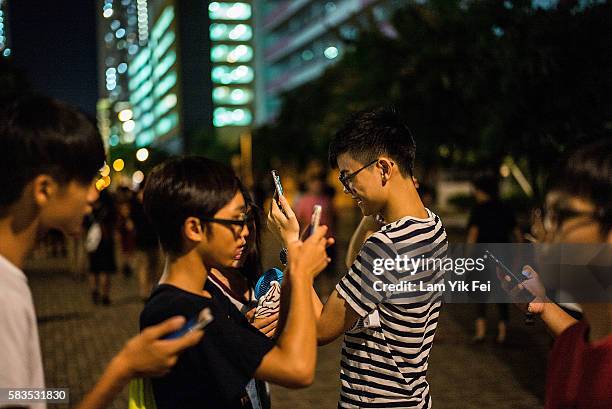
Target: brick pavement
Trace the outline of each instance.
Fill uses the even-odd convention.
[[[518,315],[514,313],[508,347],[500,348],[487,344],[477,348],[468,344],[471,306],[447,305],[443,311],[431,357],[429,375],[435,408],[462,409],[478,408],[517,409],[541,408],[542,404],[538,397],[542,395],[545,362],[542,357],[546,350],[546,337],[542,328],[524,328]],[[41,342],[47,383],[48,387],[70,387],[71,401],[76,403],[94,383],[110,359],[136,330],[141,304],[137,296],[135,279],[125,280],[123,276],[116,276],[113,285],[113,305],[109,307],[93,306],[90,301],[86,282],[75,280],[70,274],[52,273],[34,273],[29,278],[39,318]],[[338,396],[338,377],[340,340],[319,350],[317,374],[315,384],[308,389],[296,391],[273,386],[273,409],[322,409],[335,408]],[[125,390],[110,408],[126,409],[127,395]]]
[[[472,320],[474,316],[472,305],[445,305],[442,311],[430,361],[428,377],[431,384],[434,409],[529,409],[542,407],[546,356],[549,340],[542,326],[524,327],[520,316],[512,309],[509,341],[507,346],[500,348],[489,343],[476,347],[469,345]],[[40,324],[40,333],[47,385],[51,387],[71,387],[71,402],[77,402],[101,374],[106,364],[129,337],[136,333],[138,316],[143,305],[137,297],[136,278],[127,279],[120,275],[115,276],[113,284],[113,305],[109,307],[92,306],[86,282],[77,280],[70,274],[37,272],[29,275]],[[336,407],[339,391],[340,339],[334,343],[319,349],[316,380],[313,386],[304,390],[290,390],[278,387],[272,387],[273,409],[331,409]],[[337,262],[340,271],[349,234],[358,218],[346,218],[338,232],[349,232],[337,238],[339,251]],[[264,266],[276,263],[279,248],[267,234],[262,241],[267,245],[263,255]],[[330,292],[339,277],[325,275],[316,280],[323,294]],[[123,392],[109,408],[123,409],[127,408],[127,391]]]

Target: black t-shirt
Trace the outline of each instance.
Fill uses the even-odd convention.
[[[478,232],[477,243],[505,243],[512,242],[512,233],[516,225],[516,220],[515,215],[510,207],[499,201],[493,200],[484,203],[478,204],[472,209],[467,227],[474,226],[478,227]]]
[[[263,358],[275,344],[251,325],[246,319],[230,302],[213,284],[207,281],[205,289],[212,295],[211,299],[187,292],[171,285],[162,284],[157,287],[147,302],[140,318],[140,329],[157,324],[173,316],[181,315],[189,319],[195,316],[205,307],[210,307],[215,319],[206,327],[204,337],[197,345],[184,351],[180,356],[177,363],[167,376],[152,379],[153,390],[158,409],[250,409],[252,406],[247,394],[246,387]]]

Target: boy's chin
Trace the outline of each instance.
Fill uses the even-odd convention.
[[[231,268],[237,269],[242,267],[244,263],[242,260],[232,260],[232,261],[228,267]]]

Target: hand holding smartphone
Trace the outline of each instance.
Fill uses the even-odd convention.
[[[493,262],[496,266],[502,270],[503,274],[511,278],[511,279],[516,287],[530,277],[526,276],[517,276],[503,263],[494,255],[488,250],[485,250],[485,256]],[[525,324],[529,325],[533,325],[534,321],[533,314],[529,312],[525,312]],[[529,294],[532,298],[536,297],[528,291],[524,289],[525,295]]]
[[[322,205],[317,204],[313,206],[313,210],[311,218],[311,222],[306,228],[300,236],[300,240],[304,241],[313,234],[315,230],[319,227],[320,223],[322,209]]]

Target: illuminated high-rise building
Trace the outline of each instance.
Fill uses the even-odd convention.
[[[135,141],[134,124],[133,120],[120,120],[121,115],[124,119],[131,110],[129,102],[129,94],[127,73],[130,60],[147,41],[147,0],[97,0],[97,7],[99,83],[98,122],[100,130],[106,142],[112,147],[122,144],[130,144]]]
[[[9,39],[9,29],[8,6],[8,0],[0,0],[0,58],[5,57],[11,56],[12,50],[11,45]]]
[[[140,50],[130,62],[128,87],[130,94],[129,100],[134,112],[136,143],[137,147],[158,146],[170,152],[191,152],[206,144],[206,139],[214,138],[231,149],[237,148],[240,135],[249,129],[253,121],[254,81],[254,62],[252,15],[253,11],[250,2],[204,2],[185,0],[154,0],[149,2],[149,34],[148,45]]]
[[[342,58],[348,44],[358,36],[362,30],[375,28],[390,36],[397,35],[389,21],[395,10],[405,4],[407,0],[257,0],[256,5],[257,47],[259,51],[257,57],[258,76],[257,81],[257,123],[267,122],[277,114],[280,108],[280,95],[320,76],[327,67]]]
[[[156,146],[172,153],[191,151],[197,144],[197,138],[213,138],[212,125],[212,105],[210,71],[207,3],[184,0],[149,1],[148,44],[139,51],[131,61],[128,72],[129,78],[128,88],[130,93],[129,101],[133,108],[136,138],[135,143],[137,147]]]
[[[240,2],[211,2],[209,6],[211,51],[210,56],[212,64],[211,78],[214,86],[213,91],[213,101],[214,105],[213,124],[217,129],[217,134],[222,138],[235,139],[240,133],[249,129],[254,119],[254,92],[255,70],[254,63],[255,59],[253,45],[254,38],[253,21],[253,8],[250,0]]]

